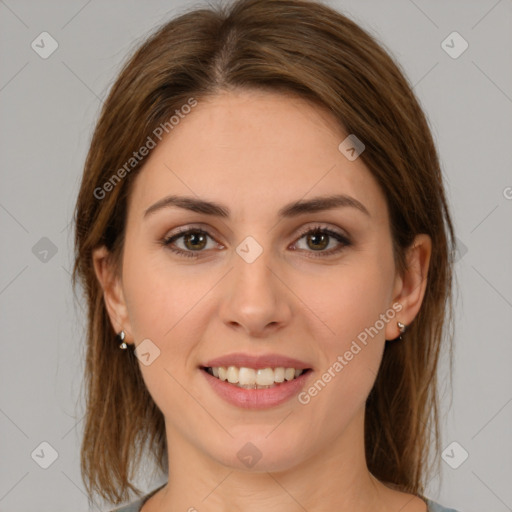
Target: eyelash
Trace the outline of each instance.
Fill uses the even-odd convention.
[[[340,247],[326,251],[321,251],[317,254],[313,254],[307,257],[317,258],[328,257],[338,253],[346,247],[352,245],[351,241],[345,236],[328,228],[321,226],[314,226],[308,228],[300,234],[297,240],[298,241],[308,234],[325,234],[335,239],[342,244]],[[196,233],[205,235],[213,239],[207,231],[199,228],[186,228],[170,237],[166,237],[161,240],[161,244],[173,252],[181,256],[193,258],[199,258],[199,254],[193,254],[205,251],[185,251],[172,246],[173,242],[182,237],[190,233]],[[305,251],[308,252],[315,252],[313,251]]]

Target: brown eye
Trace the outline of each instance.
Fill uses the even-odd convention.
[[[206,246],[206,242],[207,236],[202,232],[190,232],[184,236],[183,234],[184,244],[188,249],[193,250],[200,250]]]
[[[162,240],[162,244],[167,247],[172,251],[180,255],[194,258],[199,256],[196,253],[204,252],[203,250],[207,245],[208,238],[213,239],[207,232],[199,229],[189,229]],[[183,239],[183,248],[177,247],[176,242],[181,239]]]
[[[301,239],[306,239],[306,248],[298,248],[301,252],[305,252],[310,257],[328,257],[338,253],[353,243],[344,235],[325,227],[317,226],[303,232],[294,246],[292,250],[297,250],[296,246]],[[201,229],[194,228],[192,229],[187,229],[161,240],[162,244],[173,252],[181,256],[196,258],[206,251],[208,244],[208,239],[214,240],[209,233]],[[332,242],[338,242],[329,250],[324,250],[330,246]],[[179,248],[178,241],[183,245]]]
[[[321,232],[314,232],[307,235],[307,240],[308,246],[314,250],[321,250],[326,248],[329,244],[329,235]]]
[[[315,226],[302,233],[299,240],[306,239],[306,249],[298,248],[308,253],[318,253],[316,254],[309,254],[308,257],[327,257],[335,254],[347,247],[351,245],[351,241],[347,237],[342,234],[327,228],[319,226]],[[325,250],[333,240],[337,242],[337,248],[336,246],[330,250]]]

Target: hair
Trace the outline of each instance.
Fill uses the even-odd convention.
[[[225,91],[256,90],[299,96],[327,109],[347,134],[355,134],[366,146],[360,157],[379,184],[388,206],[395,264],[399,273],[406,271],[406,252],[417,234],[427,233],[433,241],[424,301],[402,342],[386,344],[378,376],[365,404],[365,444],[368,469],[376,478],[406,492],[422,496],[431,469],[431,450],[438,454],[440,444],[437,369],[443,338],[448,345],[451,369],[453,333],[445,334],[452,321],[452,269],[455,251],[454,232],[444,190],[439,160],[426,117],[400,67],[373,36],[342,14],[320,3],[303,0],[239,0],[227,5],[190,10],[158,27],[128,58],[103,105],[87,155],[75,211],[75,259],[72,277],[74,290],[79,279],[85,292],[88,313],[85,365],[86,411],[81,453],[81,472],[89,497],[96,493],[116,504],[129,498],[129,491],[142,494],[132,481],[146,448],[162,470],[166,471],[166,443],[164,418],[146,388],[134,352],[120,350],[105,305],[102,289],[93,269],[92,251],[105,245],[117,276],[121,271],[124,235],[131,184],[147,158],[140,159],[100,200],[97,191],[113,178],[112,170],[122,168],[133,155],[170,116],[193,98],[199,101]]]

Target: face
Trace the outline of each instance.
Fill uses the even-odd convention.
[[[185,446],[212,462],[243,469],[249,467],[246,455],[259,457],[258,470],[276,471],[296,466],[342,442],[349,446],[360,436],[365,402],[377,375],[385,342],[398,336],[397,320],[407,323],[415,314],[413,300],[405,295],[404,281],[395,273],[387,205],[379,186],[360,158],[350,161],[337,149],[346,136],[327,112],[310,103],[276,93],[243,91],[224,93],[200,102],[153,151],[136,179],[130,196],[121,279],[116,300],[108,296],[110,317],[118,330],[125,329],[128,340],[144,348],[146,363],[139,362],[147,388],[164,416],[172,454],[173,446]],[[208,374],[204,367],[227,367],[308,369],[299,378],[265,389],[243,389]],[[148,209],[171,194],[221,205],[225,216],[170,205]],[[341,206],[318,210],[293,208],[283,209],[291,204],[336,195],[349,197]],[[227,370],[228,378],[253,379],[256,372]],[[281,379],[281,370],[258,372],[261,378]]]

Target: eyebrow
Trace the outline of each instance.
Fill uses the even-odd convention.
[[[343,207],[352,207],[371,217],[370,213],[364,205],[353,197],[342,194],[340,195],[321,196],[306,200],[300,200],[287,204],[278,211],[278,215],[279,219],[296,217],[303,214],[312,213]],[[223,218],[229,218],[231,213],[230,209],[222,204],[197,198],[198,197],[170,195],[161,199],[145,210],[143,217],[144,219],[158,211],[167,208],[176,207],[203,214]]]

